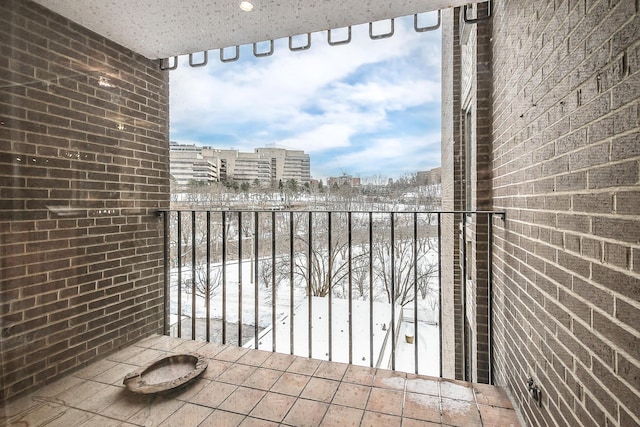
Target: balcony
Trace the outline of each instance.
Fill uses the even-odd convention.
[[[433,425],[466,426],[520,426],[520,420],[503,388],[442,378],[442,313],[440,309],[442,224],[445,217],[483,216],[490,231],[495,212],[227,211],[162,211],[164,231],[165,336],[155,335],[138,342],[15,401],[5,408],[6,425],[100,425],[225,426],[248,425],[333,426],[356,425],[404,426]],[[184,387],[158,396],[133,395],[123,384],[123,376],[170,354],[199,353],[209,361],[203,376]]]
[[[518,418],[503,388],[326,361],[233,346],[161,336],[153,336],[139,342],[16,401],[6,409],[6,425],[156,426],[325,426],[520,426]],[[208,367],[200,378],[183,388],[163,395],[149,396],[132,394],[121,383],[125,375],[164,355],[196,352],[208,358]]]
[[[371,2],[366,11],[357,3],[345,13],[344,2],[320,2],[331,14],[318,13],[318,2],[298,2],[300,17],[286,1],[252,14],[221,13],[215,26],[211,20],[212,2],[196,1],[201,7],[185,8],[183,2],[175,2],[175,12],[160,4],[152,10],[127,1],[95,3],[91,9],[77,7],[76,1],[8,0],[1,1],[0,172],[2,202],[0,206],[0,424],[44,425],[198,424],[179,420],[181,413],[224,412],[223,403],[195,403],[205,383],[222,379],[212,368],[201,381],[179,394],[142,402],[122,391],[122,375],[162,353],[222,347],[210,360],[241,352],[228,370],[246,369],[255,359],[284,357],[319,364],[341,363],[338,346],[320,355],[314,341],[320,331],[310,322],[314,340],[279,349],[278,339],[289,336],[289,327],[275,332],[277,353],[263,353],[248,314],[239,322],[215,320],[226,332],[218,340],[209,321],[192,329],[191,300],[171,294],[170,245],[156,211],[169,209],[169,73],[159,69],[157,59],[356,24],[469,3],[460,1]],[[443,209],[462,209],[470,201],[472,205],[508,211],[506,222],[494,217],[494,245],[476,239],[477,224],[443,219],[442,236],[453,240],[441,271],[441,311],[454,321],[439,322],[443,353],[451,346],[473,358],[439,357],[447,377],[478,378],[481,364],[483,380],[506,386],[527,425],[627,426],[640,424],[638,326],[640,277],[638,112],[638,2],[531,2],[516,0],[490,3],[492,18],[460,32],[462,8],[442,10],[442,149]],[[370,343],[365,344],[368,360],[358,360],[354,344],[351,363],[319,423],[331,421],[329,414],[350,412],[337,397],[342,384],[354,384],[347,373],[364,368],[374,377],[359,421],[369,422],[368,413],[406,417],[404,424],[410,424],[409,382],[425,367],[422,351],[407,373],[402,373],[396,346],[396,371],[383,370],[390,359],[370,357]],[[404,376],[402,398],[393,408],[376,406],[373,389],[376,376]],[[233,270],[235,252],[250,263],[252,235],[234,242],[227,239],[228,270]],[[437,379],[440,422],[449,422],[455,407],[443,404],[449,381]],[[267,419],[250,416],[256,408],[229,416],[250,424],[267,424]],[[472,395],[481,423],[496,425],[481,407],[482,397]],[[266,312],[248,296],[228,306],[230,317],[239,304]],[[190,338],[194,332],[202,341],[150,336],[164,330]],[[238,39],[236,29],[264,31],[250,39]],[[192,266],[185,247],[183,268],[185,285]],[[493,251],[486,266],[477,262],[482,250]],[[259,239],[256,260],[270,256]],[[356,297],[335,299],[334,321],[341,301],[360,302]],[[360,235],[354,235],[354,248],[366,247]],[[304,254],[305,245],[294,243],[294,254]],[[319,312],[314,304],[312,312],[299,312],[302,319]],[[403,321],[389,312],[387,323]],[[327,238],[311,236],[313,245]],[[469,391],[484,387],[464,383]],[[279,367],[281,377],[292,367]],[[268,347],[275,335],[262,339]],[[305,387],[296,398],[306,400]],[[256,275],[240,269],[246,279]]]

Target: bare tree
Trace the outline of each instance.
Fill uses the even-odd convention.
[[[372,176],[367,178],[366,181],[367,184],[372,185],[377,187],[381,187],[387,184],[388,180],[388,178],[379,174],[376,174]]]
[[[359,258],[356,266],[352,267],[352,281],[356,291],[357,291],[357,295],[354,296],[354,299],[359,299],[366,300],[370,298],[376,298],[370,295],[370,277],[368,265],[368,260],[365,264],[365,256]]]
[[[215,295],[218,289],[222,284],[222,272],[220,266],[211,266],[208,279],[207,276],[207,264],[196,264],[195,287],[195,294],[200,297],[206,298],[208,294],[209,298]],[[183,280],[182,287],[186,294],[191,294],[193,291],[193,282],[191,278]]]
[[[375,279],[383,283],[388,303],[393,301],[403,306],[411,302],[419,296],[423,299],[431,296],[436,289],[432,289],[431,284],[438,272],[437,253],[433,240],[429,235],[430,231],[429,222],[423,221],[420,234],[414,237],[412,227],[405,221],[399,221],[398,230],[394,241],[383,239],[376,241],[373,246],[374,269]],[[393,247],[393,270],[391,259]]]
[[[332,225],[331,242],[330,246],[328,239],[328,213],[322,212],[308,213],[296,214],[294,224],[294,241],[293,272],[299,286],[311,287],[307,291],[308,295],[324,297],[332,290],[336,296],[344,296],[347,291],[349,268],[349,250],[346,230],[343,223]],[[283,251],[278,263],[279,274],[284,274],[290,270],[291,260],[290,252]],[[352,266],[357,265],[363,257],[363,254],[352,246],[351,260]],[[312,232],[309,234],[309,215],[312,215]],[[333,213],[336,218],[343,214]],[[309,238],[311,234],[311,247],[309,247]]]

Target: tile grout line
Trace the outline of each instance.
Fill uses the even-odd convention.
[[[195,403],[190,400],[204,391],[208,384],[196,392],[193,397],[189,397],[183,400],[176,397],[179,404],[178,410],[188,403],[205,408],[211,412],[220,411],[238,415],[244,419],[252,418],[260,420],[272,421],[262,416],[252,416],[251,413],[267,396],[280,395],[293,398],[293,402],[284,413],[278,422],[284,425],[284,420],[291,414],[293,409],[301,400],[305,400],[323,405],[324,409],[319,424],[323,422],[332,408],[341,407],[362,411],[359,418],[361,424],[367,412],[393,416],[389,413],[367,410],[372,398],[372,392],[377,389],[402,392],[402,406],[399,418],[401,422],[406,419],[411,419],[407,412],[407,400],[409,393],[409,381],[420,378],[397,377],[402,379],[403,385],[402,389],[384,387],[384,381],[388,375],[376,371],[372,374],[368,371],[369,381],[367,386],[355,379],[351,381],[346,380],[350,366],[333,366],[333,362],[297,356],[284,368],[264,367],[265,363],[278,353],[250,357],[242,361],[250,353],[246,351],[233,361],[216,358],[232,346],[216,346],[212,349],[216,354],[204,356],[211,362],[221,362],[229,365],[214,376],[207,379],[207,383],[217,382],[221,375],[234,365],[241,367],[253,369],[252,374],[240,383],[222,381],[218,382],[235,387],[233,391],[221,402],[214,406],[209,406],[205,403]],[[104,359],[117,365],[139,367],[138,363],[132,366],[131,361],[147,351],[153,351],[167,355],[183,353],[179,347],[187,340],[178,340],[182,342],[169,350],[164,349],[172,338],[157,340],[149,340],[143,345],[136,345],[138,352],[125,360],[113,360],[108,357]],[[264,393],[256,403],[245,413],[219,409],[240,388],[257,391]],[[368,392],[362,408],[345,404],[336,403],[335,399],[341,384],[348,384],[367,387]],[[298,394],[293,395],[272,391],[276,384],[286,373],[306,376],[308,380]],[[334,382],[338,385],[327,402],[312,397],[303,398],[303,394],[308,388],[312,379]],[[97,416],[119,422],[138,424],[127,420],[135,417],[141,410],[138,410],[124,421],[109,415],[104,415],[99,411],[82,409],[75,404],[71,405],[63,401],[57,402],[53,399],[49,401],[68,408],[78,410],[91,416],[87,421]],[[258,368],[278,372],[277,377],[264,384],[264,388],[245,384]],[[489,403],[481,405],[478,399],[478,391],[470,381],[459,385],[468,387],[473,395],[474,406],[478,414],[480,425],[486,425],[481,410],[481,406],[498,407],[503,406]],[[428,380],[437,382],[437,395],[439,406],[440,423],[444,423],[443,403],[442,378],[433,378],[429,377]],[[119,387],[116,383],[93,380],[114,367],[110,367],[90,378],[74,377],[83,382],[99,384],[114,387]],[[14,419],[43,406],[43,402],[48,402],[47,397],[43,400],[36,397],[34,401],[41,403],[11,418]],[[209,343],[201,343],[197,348],[192,344],[183,349],[189,352],[198,352]],[[233,359],[237,353],[237,349],[233,348],[228,355]],[[297,362],[301,363],[292,371],[288,370]],[[376,379],[382,381],[380,386],[376,386]],[[164,420],[174,415],[177,411],[173,411]],[[454,397],[450,398],[456,401],[464,401]],[[387,378],[391,379],[396,377],[392,374]],[[419,391],[414,393],[430,395]],[[307,369],[315,364],[312,370]],[[280,362],[273,359],[274,364]],[[163,349],[156,348],[159,344]],[[307,374],[298,372],[312,372]],[[342,372],[335,376],[338,371]],[[231,377],[229,381],[235,380]]]

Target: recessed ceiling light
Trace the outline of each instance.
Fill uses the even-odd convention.
[[[254,7],[254,6],[251,2],[247,1],[241,1],[239,6],[241,10],[248,12],[252,11]]]

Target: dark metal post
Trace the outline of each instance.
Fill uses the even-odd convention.
[[[191,250],[192,263],[191,276],[192,287],[191,306],[191,318],[192,340],[196,340],[196,280],[197,282],[196,272],[196,212],[192,210],[191,221],[191,237],[192,241]]]
[[[487,331],[488,335],[489,355],[489,367],[488,365],[489,373],[489,384],[494,385],[494,371],[493,367],[494,359],[493,332],[493,304],[492,302],[493,294],[492,265],[493,247],[493,213],[488,213],[488,258],[487,262],[488,288],[488,327]]]
[[[439,303],[439,340],[440,362],[440,377],[444,376],[443,375],[443,366],[442,347],[443,343],[442,330],[443,326],[442,325],[443,316],[442,309],[442,245],[441,214],[439,211],[437,214],[438,246],[438,275]]]
[[[327,276],[329,290],[328,295],[328,360],[331,361],[332,359],[332,285],[333,287],[332,280],[333,256],[332,251],[332,212],[328,212],[328,228],[327,226],[328,234],[328,278]]]
[[[206,215],[206,234],[207,238],[206,251],[206,263],[207,267],[206,276],[206,293],[205,297],[206,317],[206,341],[209,342],[210,340],[210,305],[211,279],[210,275],[211,271],[211,212],[207,210]]]
[[[353,279],[352,270],[352,213],[350,210],[347,215],[348,223],[348,287],[349,285],[348,294],[348,316],[349,350],[349,364],[353,363],[352,357],[353,343],[353,316],[352,299],[353,301],[352,292],[352,283]]]
[[[170,271],[171,267],[170,260],[170,215],[171,215],[170,211],[163,212],[163,217],[164,237],[163,235],[164,251],[163,255],[164,261],[164,273],[163,282],[164,286],[163,309],[163,335],[170,335],[169,329],[170,327],[169,323],[170,312]]]
[[[466,310],[466,294],[467,260],[466,221],[467,215],[466,213],[462,215],[462,247],[459,255],[462,257],[462,270],[461,287],[462,305],[461,310],[462,324],[461,322],[462,330],[462,351],[463,361],[462,366],[463,376],[463,380],[471,380],[471,372],[467,372],[467,368],[471,369],[471,366],[467,366],[467,359],[468,361],[467,353],[469,350],[467,347]]]
[[[391,242],[390,251],[391,282],[391,319],[390,323],[391,327],[392,347],[391,358],[392,356],[392,370],[395,370],[395,352],[396,348],[395,323],[395,229],[394,212],[391,212],[390,219],[390,224],[391,228],[390,235]]]
[[[259,296],[258,273],[259,236],[259,213],[254,211],[254,265],[254,273],[253,271],[254,279],[254,347],[258,350],[259,330]]]
[[[294,355],[294,214],[292,210],[290,213],[290,257],[290,278],[290,311],[289,315],[290,323],[290,354]]]
[[[226,311],[227,313],[226,300],[227,283],[226,276],[227,254],[227,237],[226,216],[226,212],[222,211],[222,220],[221,224],[222,228],[222,292],[222,343],[226,345],[226,328],[227,318]]]
[[[414,333],[414,370],[415,374],[418,374],[419,363],[418,352],[418,272],[418,238],[417,227],[418,219],[417,212],[414,212],[413,217],[414,223],[413,254],[414,266],[413,270],[414,274]]]
[[[373,214],[370,210],[369,215],[369,290],[370,294],[369,299],[370,320],[369,318],[370,338],[370,348],[369,355],[370,357],[369,364],[372,368],[374,364],[373,359],[373,330],[374,324],[373,317],[374,319],[373,306],[374,293],[373,290]]]
[[[242,308],[243,286],[242,282],[243,278],[242,274],[243,254],[243,247],[242,243],[243,239],[242,230],[242,211],[238,211],[238,225],[237,229],[238,235],[238,301],[238,323],[237,327],[238,333],[238,346],[241,347],[242,345],[242,321],[243,323],[242,314]]]
[[[310,359],[312,356],[312,345],[313,341],[312,336],[312,324],[313,320],[312,307],[313,298],[312,281],[312,267],[313,249],[312,242],[313,238],[312,234],[313,230],[312,225],[312,212],[309,211],[308,214],[308,258],[307,263],[308,285],[308,355]]]
[[[271,279],[272,283],[272,317],[271,321],[272,329],[272,352],[276,352],[276,300],[277,296],[276,289],[276,214],[274,210],[272,213],[271,238],[272,237],[271,247],[272,253],[272,275]]]
[[[181,338],[182,326],[182,230],[181,215],[181,211],[177,211],[177,247],[178,269],[177,306],[178,304],[177,313],[177,334],[178,338]]]

